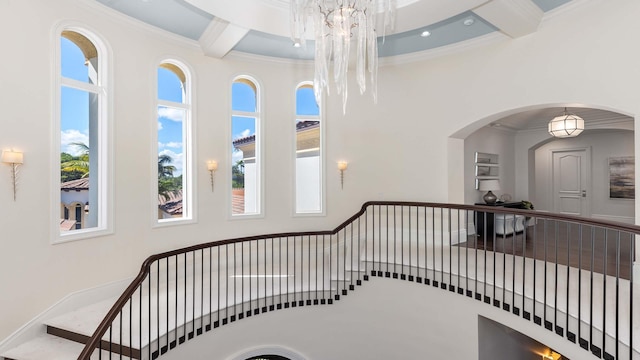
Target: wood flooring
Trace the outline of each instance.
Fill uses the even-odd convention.
[[[498,252],[553,262],[581,269],[602,273],[612,276],[627,279],[631,278],[633,258],[633,234],[590,226],[540,219],[535,224],[528,226],[525,231],[509,235],[488,234],[485,239],[484,234],[470,235],[466,243],[461,243],[460,246]]]

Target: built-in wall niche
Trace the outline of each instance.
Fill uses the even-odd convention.
[[[499,179],[499,158],[498,154],[494,154],[481,152],[475,152],[475,188],[479,190],[480,180],[495,180]]]

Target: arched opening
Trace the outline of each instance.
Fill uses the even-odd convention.
[[[580,202],[587,198],[586,213],[578,215],[604,220],[632,223],[637,223],[637,204],[634,194],[638,181],[635,177],[635,169],[626,167],[625,191],[616,193],[616,173],[624,162],[635,157],[638,152],[635,128],[636,120],[633,114],[617,109],[604,107],[557,103],[533,105],[500,112],[475,121],[450,136],[450,146],[451,155],[449,171],[451,201],[469,204],[482,202],[483,193],[475,188],[475,151],[498,155],[500,188],[498,197],[508,194],[507,198],[514,200],[530,200],[537,210],[572,213],[558,205],[557,178],[559,159],[566,155],[573,158],[580,157],[573,152],[583,150],[587,153],[586,164],[585,184],[576,195]],[[549,135],[547,125],[551,119],[563,112],[565,106],[585,119],[585,131],[577,137],[565,139],[554,138]],[[464,194],[455,199],[456,192]],[[464,165],[455,167],[456,162]]]

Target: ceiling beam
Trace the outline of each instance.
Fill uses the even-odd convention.
[[[200,45],[205,55],[217,58],[223,58],[228,52],[232,50],[235,46],[249,31],[249,30],[233,24],[216,17],[209,24],[199,39]]]
[[[496,27],[505,34],[513,38],[524,36],[535,32],[542,19],[544,12],[531,0],[492,0],[474,9],[472,11]]]

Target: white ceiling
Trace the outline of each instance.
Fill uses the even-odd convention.
[[[299,59],[311,59],[313,52],[313,43],[306,49],[293,49],[290,35],[289,16],[289,0],[94,0],[128,16],[192,40],[199,41],[206,55],[222,58],[231,50],[269,56]],[[398,0],[396,27],[380,46],[380,56],[384,57],[424,51],[476,38],[498,31],[510,37],[515,38],[535,32],[545,13],[577,0]],[[465,26],[463,22],[468,19],[474,19],[473,25]],[[430,37],[419,36],[425,30],[432,32]]]
[[[183,37],[189,41],[197,41],[206,55],[221,58],[231,51],[235,51],[278,58],[313,59],[313,41],[307,41],[307,48],[293,48],[289,33],[289,0],[93,0],[128,16]],[[398,7],[395,31],[387,34],[383,42],[379,38],[379,53],[382,58],[422,52],[461,42],[478,40],[484,35],[500,32],[508,37],[515,38],[536,32],[546,12],[562,10],[581,0],[398,0]],[[548,121],[563,112],[563,107],[553,107],[548,109],[525,111],[493,122],[489,126],[515,131],[546,128]],[[570,107],[570,111],[584,118],[587,127],[600,123],[617,123],[634,120],[623,115],[602,110]],[[427,29],[432,34],[426,38],[419,35]],[[463,23],[468,19],[474,20],[470,26]]]
[[[564,114],[565,107],[550,107],[548,108],[525,111],[505,117],[493,122],[488,126],[496,128],[502,128],[514,131],[547,129],[549,121],[555,117]],[[584,119],[586,129],[620,127],[625,124],[632,128],[633,121],[634,119],[628,116],[617,113],[604,110],[589,108],[568,107],[567,112],[577,115]],[[615,124],[619,126],[610,126]]]

